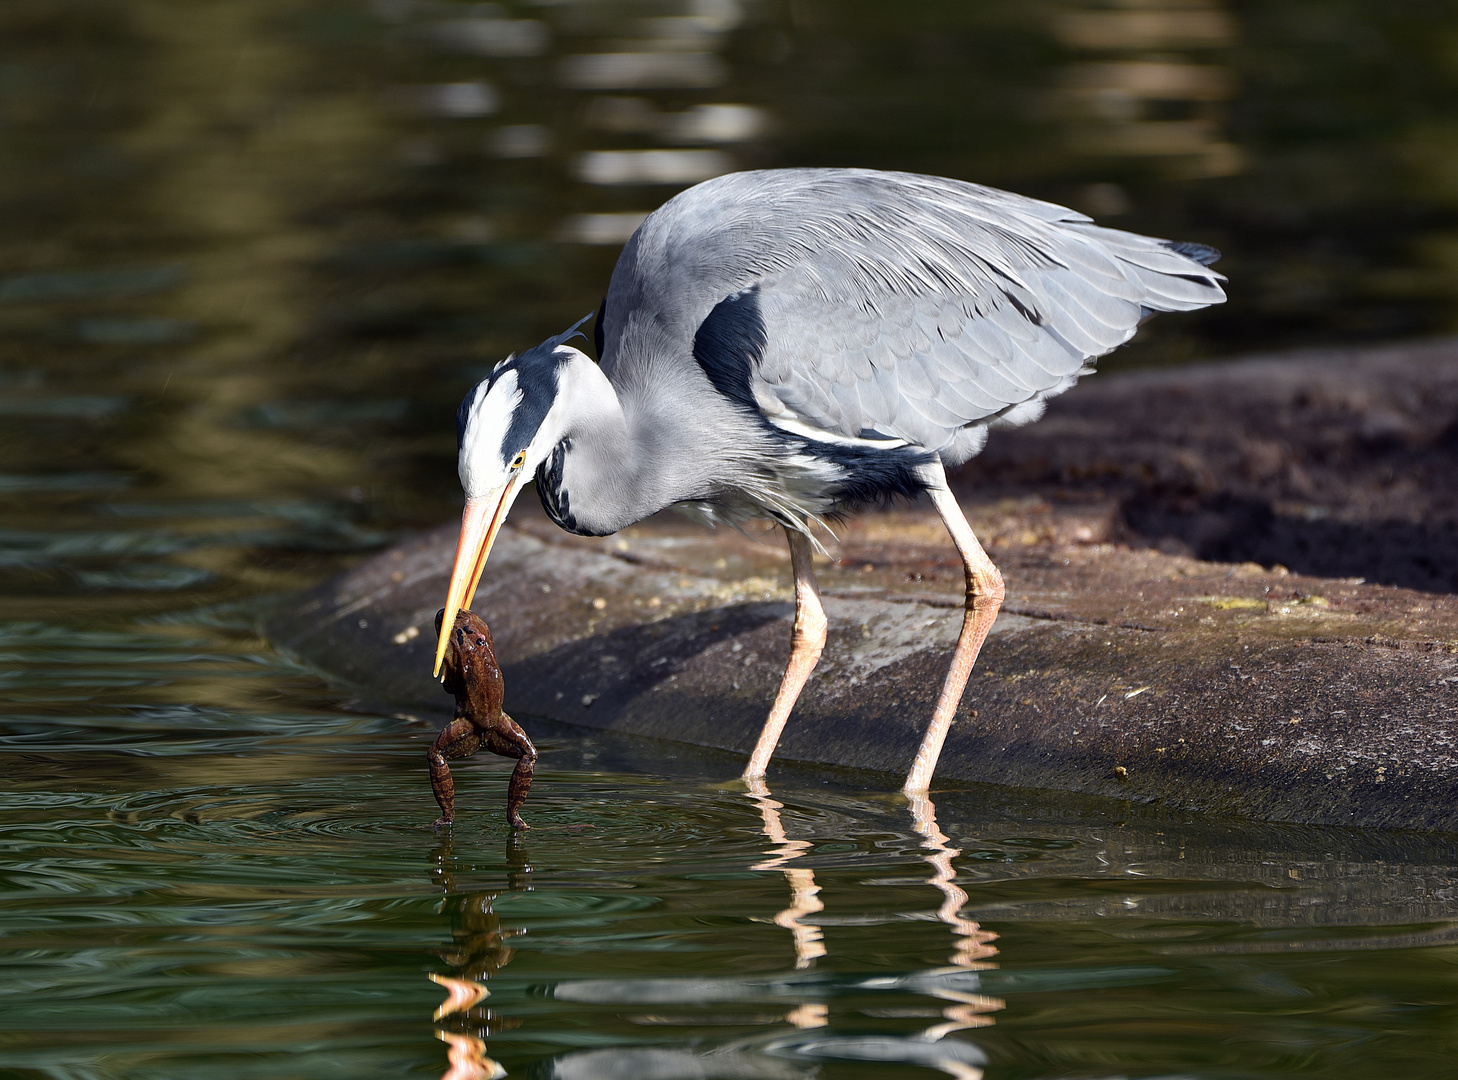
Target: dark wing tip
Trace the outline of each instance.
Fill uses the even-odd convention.
[[[1207,267],[1215,263],[1222,257],[1222,253],[1217,249],[1211,246],[1194,242],[1172,241],[1165,241],[1165,247],[1189,258]]]

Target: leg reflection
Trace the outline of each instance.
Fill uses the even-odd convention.
[[[943,893],[943,900],[938,910],[938,918],[952,929],[955,944],[948,962],[956,968],[983,969],[995,966],[991,961],[998,951],[991,943],[998,936],[960,914],[970,900],[967,893],[955,883],[956,872],[951,860],[962,852],[950,846],[949,838],[938,827],[934,805],[926,795],[909,795],[914,828],[923,837],[922,846],[928,853],[925,857],[934,871],[929,883]],[[932,995],[957,1003],[943,1008],[943,1022],[926,1028],[922,1038],[935,1042],[956,1031],[993,1025],[991,1014],[1004,1008],[1006,1003],[1000,998],[963,992],[942,985],[929,991]],[[958,1079],[981,1080],[981,1069],[965,1063],[946,1061],[937,1066]]]
[[[954,949],[948,961],[955,966],[975,969],[993,966],[987,961],[998,953],[990,943],[996,939],[996,934],[982,929],[977,922],[963,918],[961,914],[969,899],[967,893],[955,884],[956,873],[951,860],[962,852],[951,847],[949,839],[937,825],[935,806],[926,795],[912,794],[909,798],[914,828],[922,838],[922,847],[929,853],[924,857],[934,870],[929,882],[942,893],[944,899],[938,910],[938,918],[952,929],[954,936]]]
[[[788,839],[779,814],[784,805],[772,798],[762,779],[747,780],[750,795],[760,811],[765,835],[777,847],[766,853],[772,857],[752,865],[755,870],[781,869],[790,887],[792,904],[774,917],[775,924],[791,931],[798,970],[812,967],[814,961],[826,953],[821,927],[800,920],[824,910],[824,904],[818,897],[820,889],[810,868],[786,865],[811,847],[808,841]],[[798,1009],[790,1015],[797,1026],[820,1026],[797,1022],[793,1017],[805,1010]]]

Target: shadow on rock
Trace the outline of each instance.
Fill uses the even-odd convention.
[[[792,604],[753,601],[621,628],[504,665],[509,706],[526,714],[544,715],[601,728],[632,702],[640,713],[655,714],[661,708],[651,703],[653,697],[661,699],[665,735],[684,728],[691,720],[679,714],[686,696],[722,710],[710,721],[721,737],[731,729],[741,738],[761,719],[774,683],[759,685],[767,679],[776,679],[789,643],[779,624],[793,614]],[[705,731],[706,745],[724,745]]]
[[[1268,500],[1221,493],[1200,497],[1144,491],[1123,500],[1122,521],[1130,532],[1168,553],[1188,554],[1206,560],[1284,566],[1295,573],[1320,577],[1361,578],[1371,582],[1433,592],[1458,592],[1458,527],[1450,522],[1350,522],[1333,520],[1318,513],[1302,516],[1277,513]]]

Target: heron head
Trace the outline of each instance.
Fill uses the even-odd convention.
[[[470,607],[492,545],[518,494],[563,436],[565,421],[562,390],[564,372],[576,363],[593,364],[589,358],[564,342],[576,332],[574,328],[503,362],[465,396],[457,413],[459,475],[466,497],[458,546],[442,622],[434,668],[439,673],[457,611]]]

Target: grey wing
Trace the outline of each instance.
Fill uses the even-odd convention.
[[[1166,241],[1099,227],[1074,211],[988,188],[939,178],[855,170],[791,170],[733,175],[691,189],[666,206],[661,230],[648,229],[649,252],[670,264],[657,267],[679,286],[676,313],[693,321],[697,357],[714,380],[751,397],[772,423],[811,437],[900,440],[938,451],[953,464],[979,449],[988,423],[1033,420],[1047,398],[1071,385],[1093,360],[1128,340],[1149,312],[1191,310],[1224,300],[1220,276]],[[697,244],[680,247],[675,240],[695,231]],[[700,294],[686,300],[682,283],[694,282]]]

